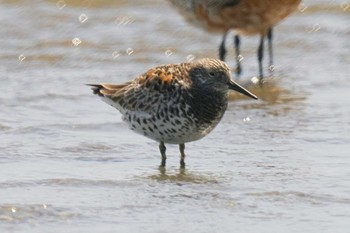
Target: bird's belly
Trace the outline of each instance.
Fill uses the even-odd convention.
[[[212,131],[212,129],[216,126],[218,122],[215,122],[215,124],[207,125],[198,125],[193,117],[189,116],[183,117],[176,115],[170,115],[162,118],[158,118],[154,116],[146,115],[142,115],[135,113],[126,113],[123,118],[123,119],[128,125],[130,129],[138,133],[156,141],[172,144],[180,144],[201,139],[202,138]]]

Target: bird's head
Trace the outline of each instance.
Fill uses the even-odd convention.
[[[216,59],[210,58],[204,58],[191,63],[191,67],[189,71],[193,84],[202,86],[204,88],[208,87],[209,88],[213,88],[220,91],[226,92],[230,89],[238,92],[252,98],[257,99],[257,97],[253,94],[232,80],[229,67],[225,62]]]

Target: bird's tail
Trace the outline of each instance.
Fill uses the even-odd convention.
[[[107,96],[114,95],[127,85],[128,84],[85,84],[92,87],[93,94],[103,97]]]
[[[100,96],[104,97],[103,96],[105,95],[101,93],[101,88],[102,90],[103,86],[102,84],[85,84],[92,87],[93,94]]]

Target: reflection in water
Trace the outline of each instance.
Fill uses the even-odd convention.
[[[262,100],[268,104],[279,104],[292,102],[301,101],[305,100],[305,94],[301,93],[295,94],[290,90],[286,89],[284,86],[280,85],[279,80],[270,78],[265,78],[264,81],[265,81],[263,85],[255,84],[251,81],[241,84],[250,91],[257,95],[260,100]],[[234,101],[235,100],[246,99],[246,97],[236,92],[230,92],[229,99]]]
[[[166,167],[159,167],[159,173],[148,177],[149,178],[153,180],[160,181],[165,181],[174,182],[178,184],[180,182],[196,184],[209,184],[207,183],[215,184],[220,182],[214,178],[212,177],[214,176],[209,176],[207,177],[202,174],[200,175],[191,173],[185,168],[180,168],[176,171],[172,170],[173,171],[166,171]]]
[[[251,81],[242,83],[243,86],[256,95],[259,99],[259,101],[249,101],[249,103],[242,104],[242,108],[247,109],[262,109],[266,110],[268,114],[275,115],[285,114],[293,110],[298,110],[301,105],[306,99],[306,93],[299,92],[295,93],[291,90],[285,88],[286,85],[279,84],[280,79],[272,78],[265,78],[264,81],[265,81],[263,85],[255,84]],[[239,100],[246,99],[243,95],[234,92],[230,92],[229,99],[231,101],[235,101]]]

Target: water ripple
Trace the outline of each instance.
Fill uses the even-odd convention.
[[[126,180],[121,181],[119,180],[91,180],[87,179],[67,178],[57,178],[53,179],[47,179],[27,181],[14,181],[4,182],[0,183],[0,188],[7,188],[22,187],[45,186],[51,186],[74,187],[90,187],[94,186],[99,187],[132,187],[137,185],[138,184],[134,182],[130,182]]]

